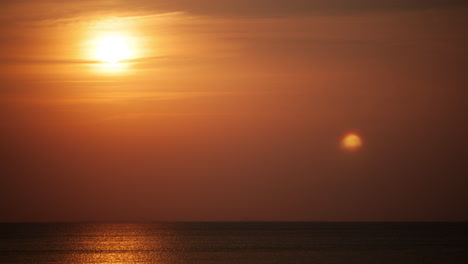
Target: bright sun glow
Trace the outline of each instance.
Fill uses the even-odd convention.
[[[96,58],[100,61],[107,63],[117,63],[124,60],[131,58],[131,51],[129,47],[128,39],[120,36],[108,36],[100,39],[98,41],[96,53]]]
[[[346,133],[341,140],[341,146],[344,150],[351,151],[357,151],[361,148],[363,144],[362,139],[358,134],[353,132],[348,132],[350,133]]]

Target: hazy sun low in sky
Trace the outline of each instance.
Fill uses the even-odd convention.
[[[344,150],[349,151],[353,151],[351,152],[357,151],[361,149],[363,144],[362,139],[357,133],[353,132],[347,132],[343,137],[341,141],[341,146]]]
[[[132,57],[132,53],[127,38],[120,36],[106,36],[99,39],[97,45],[96,54],[96,58],[100,61],[107,63],[117,63],[123,60],[129,59]]]

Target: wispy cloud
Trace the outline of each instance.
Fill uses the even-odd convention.
[[[240,0],[236,1],[226,0],[204,0],[194,1],[188,0],[160,1],[141,0],[137,1],[132,1],[147,9],[173,11],[185,11],[189,13],[205,15],[255,16],[280,16],[303,15],[340,14],[362,12],[389,11],[415,9],[450,8],[453,7],[468,7],[468,2],[463,0],[449,0],[445,1],[435,0],[350,0],[346,1],[338,0]]]
[[[235,1],[229,0],[163,0],[159,1],[147,0],[74,0],[70,1],[48,0],[38,1],[34,0],[2,1],[2,12],[0,12],[0,19],[1,23],[28,21],[50,21],[72,19],[78,19],[91,16],[95,17],[108,15],[119,16],[131,16],[149,14],[158,14],[174,12],[185,12],[193,15],[243,17],[300,16],[340,14],[351,14],[371,12],[383,12],[422,9],[453,8],[468,8],[468,1],[462,0],[378,0],[351,0],[347,1],[337,0],[239,0]]]

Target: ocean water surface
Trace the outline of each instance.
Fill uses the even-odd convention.
[[[217,222],[193,223],[6,223],[0,224],[0,263],[145,263],[158,263],[162,264],[181,263],[247,263],[313,263],[317,264],[354,263],[468,263],[468,223],[329,223],[307,222],[243,222],[237,223]]]

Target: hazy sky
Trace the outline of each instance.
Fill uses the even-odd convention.
[[[468,1],[446,0],[287,0],[237,0],[84,0],[58,1],[2,0],[0,6],[0,221],[201,220],[381,221],[434,220],[468,220],[468,124],[467,120],[468,78]],[[108,35],[124,38],[131,54],[127,60],[112,64],[101,62],[96,54],[100,40]],[[364,142],[362,150],[350,153],[340,148],[340,137],[349,130],[358,131]]]

